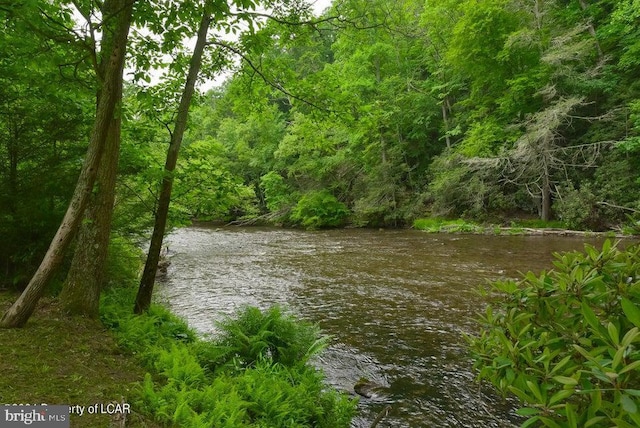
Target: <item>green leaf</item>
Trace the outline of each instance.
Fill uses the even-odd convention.
[[[623,369],[618,372],[618,374],[623,374],[632,370],[636,370],[636,369],[640,368],[640,360],[636,361],[634,361],[634,362],[625,366],[624,367]]]
[[[531,418],[530,418],[521,425],[521,428],[526,428],[533,425],[535,423],[540,419],[539,416],[535,416]]]
[[[619,344],[619,334],[617,329],[615,325],[611,322],[609,322],[607,326],[607,331],[608,329],[609,336],[613,344],[617,347]]]
[[[574,409],[572,405],[568,403],[567,403],[565,407],[565,411],[567,419],[568,424],[570,428],[577,428],[577,417]]]
[[[629,423],[624,420],[619,418],[614,418],[616,419],[611,419],[612,422],[614,422],[616,427],[619,428],[637,428],[637,426],[629,424]]]
[[[588,324],[593,328],[595,332],[599,332],[601,329],[601,325],[595,313],[587,303],[583,301],[581,307],[582,305],[582,312]]]
[[[572,389],[569,389],[565,390],[561,390],[556,393],[550,398],[549,402],[549,406],[551,406],[558,402],[562,401],[574,394],[574,390]]]
[[[621,397],[620,401],[622,406],[624,410],[630,413],[634,414],[638,412],[638,409],[636,404],[632,398],[630,396],[623,394]]]
[[[560,370],[570,361],[572,356],[570,355],[565,356],[563,359],[553,366],[552,370],[551,370],[550,374],[554,374],[556,372]]]
[[[537,399],[540,404],[546,404],[539,387],[537,384],[527,379],[526,384],[529,389],[534,395]]]
[[[597,424],[601,421],[605,419],[606,418],[602,416],[598,416],[590,419],[586,422],[585,423],[584,427],[587,428]]]
[[[593,413],[591,414],[596,414],[601,409],[602,405],[602,391],[598,389],[588,394],[590,395],[591,403],[589,407],[589,411]]]
[[[626,298],[622,298],[621,304],[623,311],[626,316],[636,327],[640,328],[640,309],[632,302]]]
[[[508,386],[509,391],[516,395],[519,398],[523,401],[527,403],[534,403],[537,401],[532,397],[530,396],[520,389],[513,386]]]
[[[554,380],[559,383],[566,385],[574,386],[578,384],[578,380],[574,378],[565,376],[554,376],[553,379]]]
[[[622,347],[626,348],[634,342],[639,335],[640,337],[640,330],[636,327],[634,327],[626,333],[622,340],[621,345]]]
[[[524,407],[526,408],[521,408],[516,411],[517,414],[523,416],[529,416],[541,414],[539,409]]]
[[[563,428],[558,423],[551,419],[545,417],[541,417],[540,419],[544,424],[545,426],[553,428]]]

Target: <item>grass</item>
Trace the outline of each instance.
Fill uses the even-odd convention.
[[[416,229],[425,231],[431,233],[481,233],[486,229],[479,225],[460,219],[449,220],[437,217],[431,217],[429,218],[423,218],[415,220],[413,226]]]
[[[70,318],[63,314],[56,300],[51,298],[44,298],[25,327],[20,329],[0,329],[0,403],[59,404],[89,406],[97,403],[130,402],[136,388],[136,384],[144,379],[145,372],[132,355],[126,355],[116,343],[112,335],[99,321],[78,317]],[[112,417],[105,414],[90,414],[86,412],[82,416],[71,414],[71,427],[111,427]],[[159,426],[150,419],[143,416],[134,408],[132,414],[127,415],[127,427],[154,427]],[[0,312],[4,312],[19,296],[14,292],[0,290]]]

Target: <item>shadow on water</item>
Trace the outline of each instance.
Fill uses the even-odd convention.
[[[202,334],[215,333],[215,321],[246,304],[264,308],[274,304],[284,305],[301,317],[317,323],[334,338],[333,346],[319,357],[318,364],[325,369],[330,384],[341,390],[351,392],[355,383],[364,377],[382,386],[383,394],[360,400],[360,412],[353,427],[369,427],[379,412],[390,404],[392,410],[379,427],[517,427],[516,404],[502,399],[493,392],[474,383],[474,376],[461,334],[474,332],[474,316],[485,304],[474,290],[485,281],[518,276],[520,271],[547,269],[551,267],[552,252],[582,249],[584,238],[525,236],[432,235],[410,230],[375,231],[363,230],[342,230],[314,232],[259,228],[221,228],[192,227],[176,231],[167,238],[172,263],[158,288],[159,297]]]

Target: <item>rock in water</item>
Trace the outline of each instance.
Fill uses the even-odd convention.
[[[384,389],[384,387],[374,382],[364,378],[361,378],[354,386],[354,390],[357,394],[362,396],[366,398],[375,398],[379,397]]]

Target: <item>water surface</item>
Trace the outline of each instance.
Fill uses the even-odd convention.
[[[489,280],[518,276],[519,271],[550,269],[553,252],[583,248],[584,238],[525,236],[434,235],[412,230],[339,230],[314,232],[263,228],[223,228],[192,227],[176,231],[167,238],[171,261],[167,275],[159,279],[158,296],[177,314],[187,319],[190,325],[203,334],[215,333],[215,321],[247,304],[265,308],[273,304],[283,304],[300,317],[319,324],[325,332],[334,338],[330,349],[321,356],[319,363],[327,373],[329,383],[343,391],[352,391],[354,385],[362,376],[388,387],[388,398],[373,400],[362,399],[354,427],[369,427],[378,412],[390,403],[392,411],[378,427],[509,427],[518,425],[514,403],[506,402],[486,388],[479,388],[466,353],[462,334],[474,332],[474,316],[485,304],[476,292],[477,286]]]

